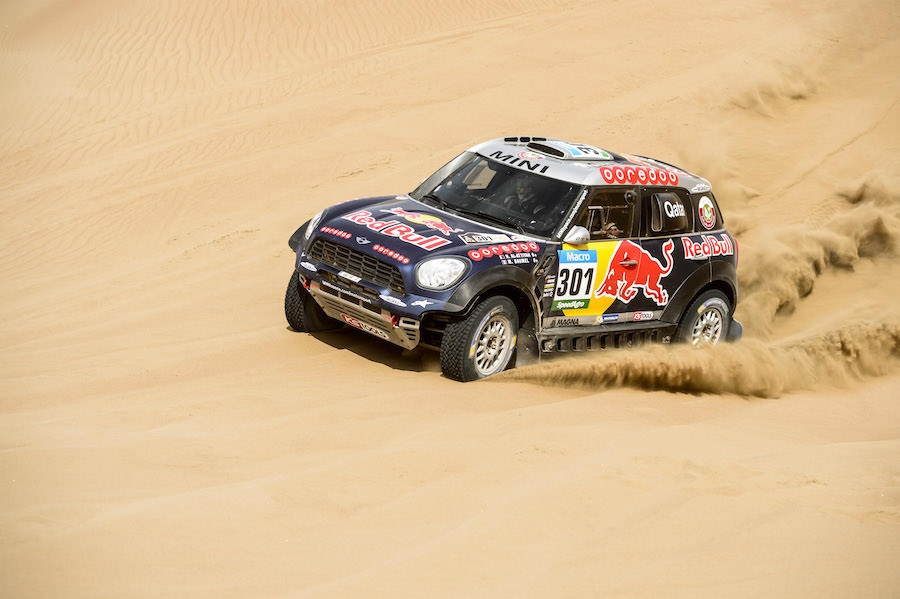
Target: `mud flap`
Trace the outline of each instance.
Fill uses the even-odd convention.
[[[518,333],[516,344],[515,367],[525,366],[536,363],[540,360],[540,353],[537,339],[534,331],[529,329],[521,328]]]
[[[740,322],[736,320],[732,319],[728,332],[726,339],[727,342],[732,342],[739,341],[742,337],[742,326]]]

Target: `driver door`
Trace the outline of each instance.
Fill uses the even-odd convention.
[[[637,188],[629,187],[613,188],[603,187],[591,190],[571,224],[585,227],[590,235],[588,243],[581,245],[564,244],[558,251],[557,267],[550,296],[544,298],[544,327],[590,326],[619,321],[623,313],[627,312],[627,298],[632,290],[629,284],[639,272],[642,256],[640,244],[636,237],[639,221]],[[546,297],[550,280],[545,287]]]

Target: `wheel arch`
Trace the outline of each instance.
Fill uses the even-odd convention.
[[[509,297],[516,306],[521,327],[534,328],[540,313],[539,303],[530,288],[533,287],[530,274],[520,268],[509,266],[502,266],[483,271],[468,279],[456,290],[448,301],[444,310],[463,317],[469,313],[478,302],[486,298],[501,295]]]
[[[519,321],[519,327],[533,329],[536,321],[536,314],[532,301],[529,297],[522,289],[515,285],[509,284],[500,284],[484,290],[473,299],[472,306],[479,302],[495,296],[501,296],[509,298],[514,304],[516,308]]]

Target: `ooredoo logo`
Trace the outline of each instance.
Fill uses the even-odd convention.
[[[530,252],[536,252],[540,250],[540,246],[536,243],[531,241],[524,242],[504,244],[485,247],[477,249],[473,249],[468,252],[468,256],[474,261],[479,261],[485,258],[489,258],[493,256],[500,256],[513,253]]]

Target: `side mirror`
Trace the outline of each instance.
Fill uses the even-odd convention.
[[[590,240],[590,236],[588,231],[584,226],[574,225],[566,235],[563,241],[567,244],[574,245],[586,245]]]

